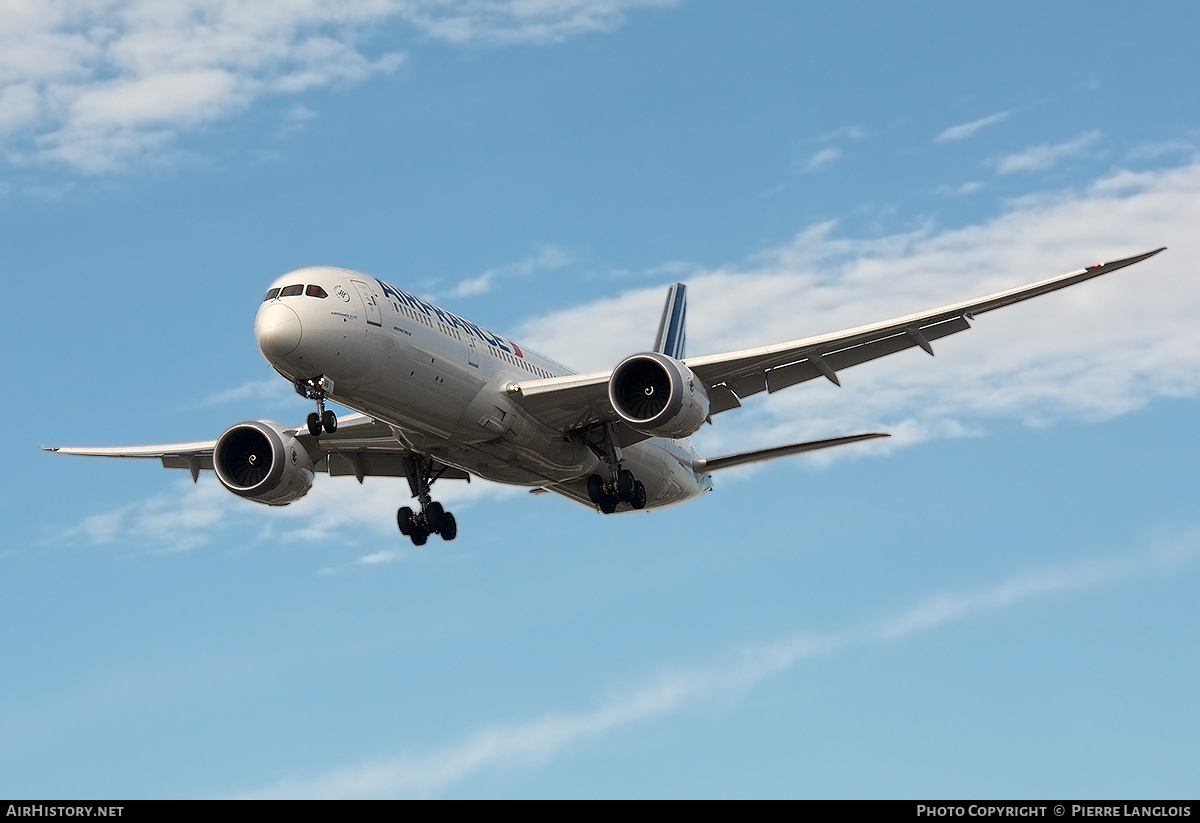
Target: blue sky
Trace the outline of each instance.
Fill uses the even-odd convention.
[[[3,342],[18,389],[7,406],[14,452],[0,504],[8,528],[0,542],[0,795],[52,797],[411,796],[1194,797],[1199,758],[1197,617],[1200,311],[1200,161],[1192,5],[858,3],[826,8],[771,2],[348,2],[327,13],[306,3],[108,2],[10,5],[0,12],[0,228],[7,292]],[[245,418],[297,424],[309,410],[257,353],[250,326],[265,285],[292,267],[332,263],[370,272],[578,368],[604,368],[650,345],[667,284],[689,283],[689,353],[704,354],[858,325],[998,290],[1164,244],[1168,253],[1105,279],[979,318],[971,333],[854,369],[836,387],[807,383],[720,416],[695,439],[708,455],[862,431],[890,431],[891,440],[719,474],[713,495],[670,510],[608,518],[561,499],[479,482],[437,487],[459,519],[459,539],[416,549],[394,530],[404,482],[321,477],[304,500],[275,511],[148,462],[51,457],[39,445],[118,445],[210,439]]]

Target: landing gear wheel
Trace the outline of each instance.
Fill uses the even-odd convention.
[[[337,417],[332,410],[326,410],[321,417],[321,422],[326,432],[331,434],[337,431],[338,425]],[[312,423],[310,421],[310,431],[312,427]]]
[[[442,504],[435,502],[431,502],[425,509],[425,517],[427,526],[432,533],[440,533],[444,521],[445,513]]]
[[[644,509],[647,501],[646,489],[641,481],[636,481],[634,493],[630,501],[632,507],[636,510]]]
[[[616,489],[618,498],[623,501],[632,501],[634,494],[636,481],[631,471],[623,469],[617,472],[616,483]]]
[[[320,436],[322,429],[322,421],[320,416],[315,412],[308,414],[307,423],[308,430],[311,436],[316,437]]]
[[[397,510],[397,521],[400,532],[407,537],[412,533],[413,519],[413,512],[411,508],[407,507],[403,507]]]
[[[425,544],[430,534],[422,529],[412,531],[410,537],[414,545],[421,546]]]
[[[601,512],[605,514],[611,514],[615,512],[618,502],[619,502],[616,497],[605,495],[600,502],[599,505]]]
[[[588,477],[587,484],[588,495],[594,504],[600,505],[605,496],[603,479],[597,474],[593,474]]]
[[[457,531],[456,521],[452,513],[446,511],[442,517],[440,532],[441,537],[446,541],[452,540],[456,537]]]

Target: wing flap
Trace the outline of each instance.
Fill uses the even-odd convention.
[[[330,476],[351,476],[406,477],[405,462],[407,451],[390,453],[369,452],[337,452],[329,454],[328,469]],[[447,479],[470,480],[470,474],[455,467],[446,466],[438,475],[439,479]]]
[[[213,458],[211,452],[205,454],[196,454],[190,457],[186,457],[181,455],[163,455],[161,458],[163,466],[167,468],[191,468],[194,460],[197,468],[203,470],[213,470]]]

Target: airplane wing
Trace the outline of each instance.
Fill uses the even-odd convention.
[[[780,457],[860,442],[867,440],[891,436],[884,433],[868,433],[767,448],[753,451],[699,460],[692,465],[696,472],[710,472],[745,464],[773,459]]]
[[[284,431],[301,442],[313,459],[315,470],[335,476],[355,475],[361,483],[364,476],[405,476],[404,459],[410,451],[397,440],[390,427],[358,413],[342,417],[336,432],[315,439],[304,426]],[[133,458],[158,458],[166,468],[189,468],[195,481],[200,470],[213,468],[214,441],[192,443],[111,448],[47,447],[43,449],[64,454],[91,456]],[[446,467],[439,477],[449,479],[470,479],[467,472],[451,467]]]
[[[932,342],[970,328],[970,320],[980,314],[1067,287],[1134,264],[1160,253],[1165,247],[1139,255],[1092,266],[1032,284],[954,304],[843,331],[727,353],[687,358],[682,361],[707,385],[711,415],[740,406],[741,399],[765,390],[771,392],[821,376],[839,385],[839,370],[917,346],[933,355]],[[535,416],[548,425],[568,430],[600,422],[614,422],[620,420],[608,399],[607,386],[612,371],[516,383],[509,389],[511,395]],[[622,445],[646,438],[637,433],[627,441],[622,430]]]

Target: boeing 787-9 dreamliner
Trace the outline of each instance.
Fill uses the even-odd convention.
[[[397,514],[399,530],[420,546],[434,533],[449,541],[457,535],[456,519],[430,496],[435,481],[480,478],[556,492],[607,514],[660,507],[692,499],[712,488],[711,473],[737,465],[888,436],[870,432],[705,459],[687,439],[715,415],[737,408],[745,398],[822,377],[838,385],[841,370],[916,346],[933,355],[933,342],[968,329],[973,317],[1135,264],[1164,250],[1159,249],[987,296],[839,332],[738,351],[694,357],[685,356],[685,285],[671,285],[652,350],[629,355],[610,370],[585,375],[374,277],[342,268],[320,267],[295,270],[272,283],[258,308],[254,328],[257,345],[272,367],[317,405],[304,426],[290,428],[265,420],[238,423],[214,441],[124,448],[52,448],[67,454],[161,459],[164,466],[190,469],[194,481],[201,470],[212,469],[227,490],[267,505],[287,505],[308,493],[315,474],[406,477],[419,508],[401,507]],[[340,420],[324,401],[332,400],[357,412]]]

